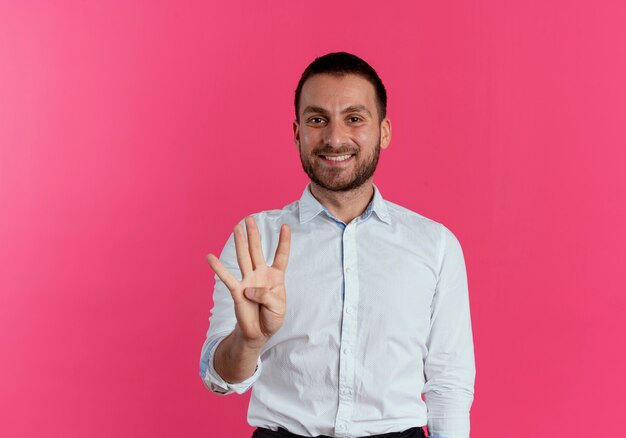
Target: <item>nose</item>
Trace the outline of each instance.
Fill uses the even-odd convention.
[[[327,125],[324,134],[324,143],[332,147],[339,147],[344,146],[348,144],[348,137],[346,128],[340,123],[334,121],[330,121]]]

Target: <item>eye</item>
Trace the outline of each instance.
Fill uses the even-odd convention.
[[[348,118],[351,123],[358,123],[363,121],[363,119],[361,117],[357,116],[352,116]]]
[[[319,125],[324,123],[326,121],[321,117],[312,117],[308,119],[308,123],[314,125]]]

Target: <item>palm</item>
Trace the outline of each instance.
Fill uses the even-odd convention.
[[[257,339],[270,336],[274,333],[281,327],[285,312],[284,299],[285,295],[284,280],[284,272],[276,268],[267,266],[260,266],[244,277],[240,283],[240,291],[232,295],[235,302],[235,313],[241,330],[246,338],[253,339]],[[268,289],[279,297],[283,298],[283,306],[277,306],[277,308],[271,308],[251,301],[244,296],[243,291],[250,287]],[[234,296],[241,297],[238,299]]]
[[[285,313],[285,292],[284,281],[290,246],[290,231],[287,225],[282,225],[273,265],[269,267],[265,262],[261,247],[260,236],[255,221],[251,218],[246,218],[247,242],[241,225],[235,226],[234,235],[238,262],[242,276],[241,280],[236,279],[223,265],[216,257],[210,254],[208,260],[211,267],[229,289],[232,295],[237,323],[246,341],[263,345],[282,325]],[[247,298],[244,294],[246,288],[254,288],[258,290],[266,290],[270,298],[264,304],[260,304]]]

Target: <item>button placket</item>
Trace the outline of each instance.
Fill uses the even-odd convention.
[[[346,226],[343,233],[343,257],[344,287],[343,314],[341,329],[341,349],[339,373],[339,402],[335,425],[336,436],[348,437],[348,431],[354,407],[353,393],[355,362],[355,351],[357,328],[357,308],[359,295],[358,273],[357,269],[356,220]]]

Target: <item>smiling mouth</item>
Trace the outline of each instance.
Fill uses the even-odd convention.
[[[334,156],[326,155],[320,155],[327,160],[338,162],[344,161],[348,159],[354,155],[352,154],[347,154],[343,155]]]

